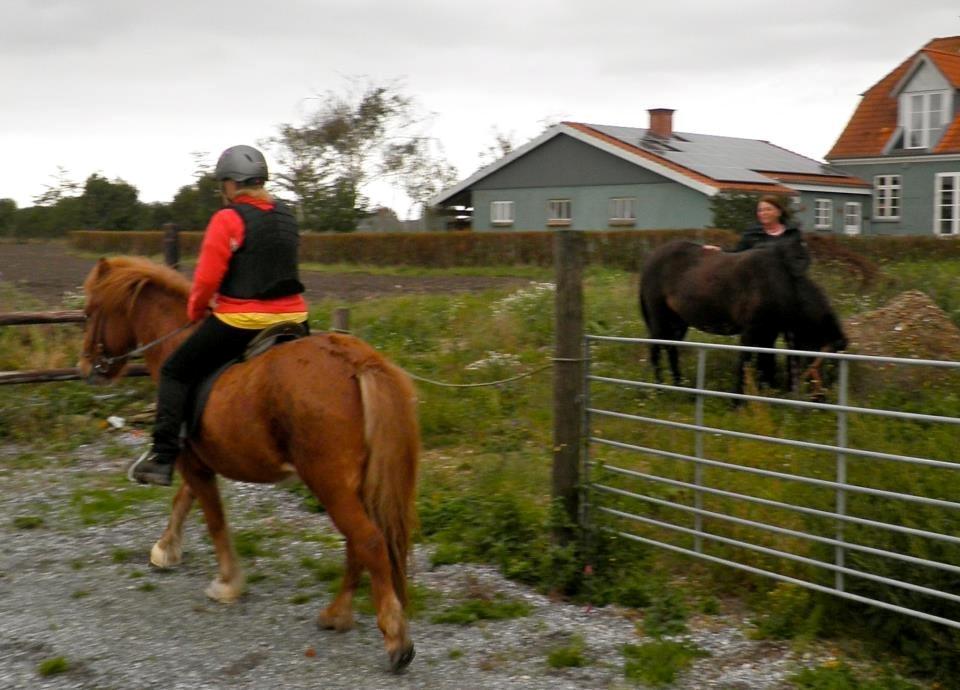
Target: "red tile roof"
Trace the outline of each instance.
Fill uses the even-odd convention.
[[[897,125],[898,102],[892,92],[922,54],[930,59],[955,88],[960,88],[960,36],[933,39],[864,93],[860,103],[843,131],[826,157],[830,159],[881,155]],[[947,153],[960,152],[960,117],[950,125],[933,153]]]

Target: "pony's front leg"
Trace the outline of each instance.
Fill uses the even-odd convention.
[[[672,345],[667,347],[668,358],[673,378],[673,385],[678,386],[682,385],[682,380],[679,363],[679,347]]]
[[[747,365],[752,362],[752,354],[748,352],[739,352],[738,363],[736,374],[735,393],[742,395],[745,390],[745,382]],[[733,405],[741,405],[743,401],[738,400],[734,400]]]
[[[180,458],[181,473],[199,502],[204,514],[210,536],[213,543],[219,567],[219,574],[205,590],[206,595],[215,600],[224,603],[234,603],[244,591],[244,576],[239,566],[226,523],[218,487],[216,475],[208,468],[191,451],[185,451]]]
[[[179,565],[182,559],[182,538],[184,521],[193,504],[194,496],[188,484],[184,481],[175,495],[172,504],[172,510],[168,524],[160,539],[155,543],[151,550],[150,557],[151,564],[159,568],[171,568]]]
[[[662,383],[661,360],[661,346],[657,344],[650,345],[650,358],[653,369],[656,383]]]

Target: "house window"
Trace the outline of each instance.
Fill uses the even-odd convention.
[[[548,203],[548,226],[566,226],[571,224],[571,203],[569,199],[551,199]]]
[[[493,201],[491,204],[491,221],[492,225],[503,226],[512,225],[514,221],[514,201]]]
[[[903,121],[905,133],[905,148],[911,149],[922,148],[928,148],[934,140],[935,135],[946,122],[947,108],[947,94],[943,92],[928,92],[922,93],[906,94],[900,106],[905,108]]]
[[[901,175],[879,175],[874,177],[874,218],[878,220],[898,220],[900,216],[901,188]]]
[[[815,200],[815,229],[832,229],[833,224],[832,219],[832,200],[828,199],[819,198]]]
[[[935,194],[935,225],[934,230],[937,235],[960,235],[960,173],[938,173],[936,177]]]
[[[636,203],[637,201],[635,197],[622,197],[618,198],[611,198],[609,204],[609,225],[634,225],[636,220]]]

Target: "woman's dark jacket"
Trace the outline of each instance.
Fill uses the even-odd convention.
[[[739,252],[759,246],[767,245],[774,242],[792,240],[802,241],[802,235],[800,229],[795,226],[786,226],[784,232],[776,236],[772,236],[766,233],[761,225],[757,224],[744,231],[738,243],[733,248],[727,251],[734,252]]]
[[[761,247],[777,248],[774,254],[783,264],[791,276],[798,278],[806,273],[811,261],[810,255],[802,234],[797,226],[787,226],[781,235],[773,236],[766,233],[759,224],[744,231],[738,243],[730,252],[739,252]]]

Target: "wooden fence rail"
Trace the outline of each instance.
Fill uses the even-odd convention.
[[[0,326],[75,323],[83,323],[85,319],[84,312],[79,310],[64,310],[47,312],[23,312],[0,314]],[[78,367],[43,370],[0,372],[0,385],[31,383],[41,383],[77,380],[83,379]],[[165,263],[175,269],[178,267],[180,252],[178,230],[176,224],[168,223],[163,226],[163,243]],[[150,375],[145,366],[141,364],[132,364],[125,370],[125,377],[140,377]]]
[[[68,310],[66,311],[40,312],[21,312],[0,314],[0,326],[57,324],[70,323],[83,323],[85,319],[83,312],[78,310]],[[29,383],[45,383],[63,381],[80,380],[84,379],[78,367],[43,370],[29,370],[0,372],[0,385],[22,384]],[[141,364],[133,364],[126,369],[125,376],[132,377],[140,377],[150,375],[145,366]]]
[[[42,324],[65,323],[81,323],[85,321],[85,317],[83,311],[77,310],[71,310],[67,311],[39,312],[20,312],[0,314],[0,326]]]

